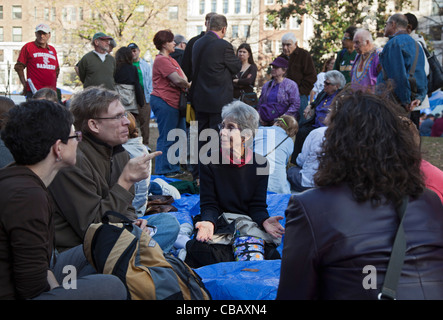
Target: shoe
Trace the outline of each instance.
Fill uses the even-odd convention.
[[[159,178],[157,178],[152,181],[155,182],[161,187],[162,191],[162,195],[169,195],[171,196],[176,200],[181,198],[181,195],[177,188],[176,188],[165,181]]]
[[[181,176],[186,175],[186,172],[182,171],[177,171],[179,172],[174,172],[168,173],[164,175],[167,178],[176,178]]]

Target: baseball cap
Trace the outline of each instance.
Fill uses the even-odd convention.
[[[99,33],[95,33],[93,37],[93,41],[95,41],[97,39],[109,39],[109,40],[113,39],[113,38],[109,36],[102,32],[97,32]]]
[[[45,33],[50,33],[51,31],[50,27],[47,25],[42,23],[38,25],[37,24],[35,31],[36,32],[41,31]]]
[[[288,60],[282,57],[278,57],[269,65],[274,66],[280,68],[288,68]]]
[[[127,47],[131,49],[137,49],[140,48],[136,45],[138,44],[132,43],[130,43]]]

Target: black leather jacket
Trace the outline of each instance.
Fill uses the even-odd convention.
[[[369,202],[359,203],[354,200],[349,187],[343,185],[335,187],[327,187],[312,189],[291,197],[286,213],[286,228],[282,258],[281,273],[277,299],[376,299],[382,285],[396,231],[399,223],[393,205],[382,205],[375,208]],[[443,299],[443,205],[435,193],[427,189],[417,200],[410,199],[406,212],[404,223],[407,245],[405,261],[397,292],[397,299]],[[370,266],[370,272],[364,272],[365,266]]]

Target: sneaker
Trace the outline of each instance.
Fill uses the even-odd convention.
[[[163,196],[164,195],[169,195],[171,196],[176,200],[181,198],[181,195],[177,188],[176,188],[165,181],[159,178],[157,178],[152,181],[155,182],[161,187]]]

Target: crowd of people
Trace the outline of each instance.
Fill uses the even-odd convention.
[[[341,51],[326,58],[321,72],[317,74],[310,51],[299,47],[294,33],[284,34],[281,40],[282,53],[271,62],[269,80],[260,88],[256,88],[257,68],[250,45],[245,42],[236,49],[225,38],[228,23],[225,16],[211,12],[205,16],[206,31],[189,40],[168,30],[159,30],[152,39],[158,53],[151,63],[140,57],[140,49],[135,42],[119,48],[113,56],[112,52],[117,46],[113,38],[100,31],[92,36],[93,49],[81,58],[75,68],[84,88],[62,104],[55,89],[59,69],[55,49],[48,44],[51,32],[50,26],[41,24],[36,27],[36,40],[23,46],[16,67],[28,101],[16,107],[8,98],[0,98],[0,165],[0,184],[5,191],[0,196],[0,299],[126,299],[126,289],[116,276],[98,274],[86,260],[82,248],[83,236],[91,223],[99,222],[108,210],[119,212],[152,237],[165,253],[175,254],[193,268],[220,262],[282,259],[277,299],[376,299],[379,292],[365,290],[361,284],[362,269],[370,263],[384,275],[397,226],[397,210],[406,198],[408,203],[404,226],[408,241],[404,269],[408,276],[400,278],[399,299],[442,299],[443,223],[443,172],[420,157],[420,135],[442,136],[442,122],[432,114],[421,120],[419,111],[426,98],[428,66],[421,45],[413,36],[417,26],[412,15],[394,14],[386,21],[385,34],[389,39],[384,48],[376,48],[369,30],[351,26],[344,31]],[[181,109],[182,96],[195,112],[198,135],[198,163],[190,166],[193,179],[200,187],[200,211],[191,224],[180,224],[174,216],[166,212],[145,216],[151,186],[163,185],[163,194],[177,197],[177,189],[161,180],[150,181],[153,174],[175,179],[183,173],[182,164],[169,161],[181,151],[173,148],[177,141],[170,138],[171,130],[182,130],[189,138],[190,130]],[[268,192],[292,194],[286,212],[286,226],[282,225],[283,216],[269,214],[267,207]],[[69,264],[79,269],[79,291],[64,290],[61,268]],[[155,148],[149,145],[151,108],[155,116],[159,134]],[[244,99],[246,93],[256,93],[259,97],[254,105]],[[276,249],[283,242],[282,255]]]

